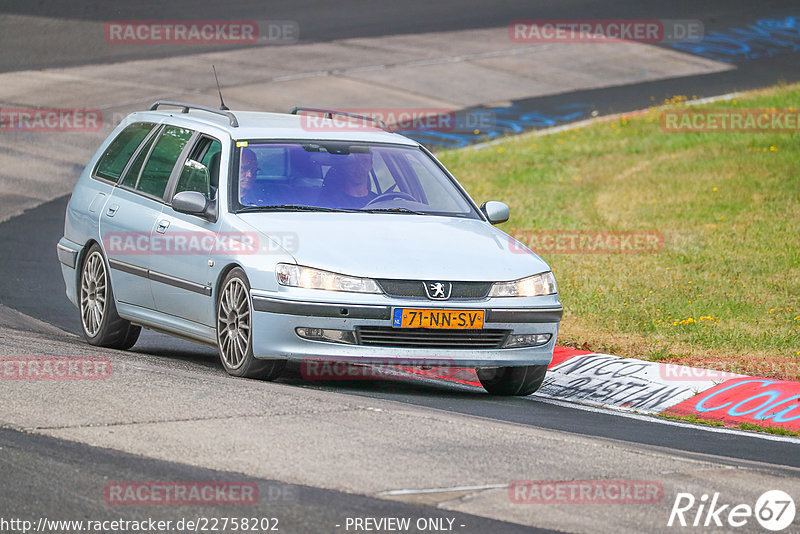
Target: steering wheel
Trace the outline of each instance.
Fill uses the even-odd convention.
[[[415,198],[410,194],[398,191],[393,192],[388,192],[381,194],[377,196],[365,205],[365,207],[369,206],[373,204],[394,198],[405,199],[413,202],[417,202]]]

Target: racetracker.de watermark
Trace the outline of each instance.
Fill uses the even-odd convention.
[[[259,499],[259,488],[255,483],[247,482],[182,482],[148,481],[146,482],[108,482],[104,488],[104,497],[106,502],[111,505],[248,505],[255,504]]]
[[[384,379],[389,377],[398,378],[398,370],[418,369],[423,368],[428,370],[435,369],[439,374],[460,371],[462,367],[455,367],[451,360],[428,361],[422,366],[419,361],[396,360],[390,363],[361,363],[355,364],[350,362],[337,360],[303,360],[300,365],[301,376],[304,380],[315,381],[344,380],[342,381]]]
[[[659,365],[659,375],[663,380],[683,382],[692,381],[712,381],[717,383],[746,376],[783,377],[795,377],[800,376],[800,362],[784,361],[767,361],[750,360],[745,362],[719,361],[708,362],[704,364],[716,369],[704,369],[668,363]]]
[[[301,128],[306,131],[327,132],[373,130],[381,125],[375,121],[382,121],[389,130],[399,132],[421,132],[425,131],[448,132],[464,130],[479,131],[490,129],[495,125],[495,114],[487,110],[464,110],[458,111],[442,108],[410,108],[406,107],[380,108],[343,108],[335,110],[342,113],[329,113],[309,111],[301,111]]]
[[[662,364],[658,366],[660,378],[666,381],[688,382],[695,381],[704,381],[721,382],[730,379],[739,378],[743,375],[734,372],[708,369],[697,368],[675,364]]]
[[[575,480],[573,481],[514,481],[509,485],[508,492],[511,502],[517,504],[652,504],[661,502],[664,496],[663,485],[659,481],[639,480]]]
[[[296,21],[282,20],[259,21],[253,20],[169,20],[157,21],[147,20],[132,20],[128,21],[110,21],[104,24],[104,40],[110,44],[166,44],[189,45],[231,45],[254,44],[284,44],[297,42],[299,38],[299,26]]]
[[[678,109],[662,111],[660,118],[660,123],[662,131],[673,133],[702,132],[739,133],[793,133],[800,132],[800,110],[754,109]]]
[[[663,43],[683,41],[702,41],[704,34],[704,25],[700,20],[694,19],[615,19],[537,19],[533,20],[515,20],[510,23],[508,29],[509,39],[514,42],[541,43],[602,43],[626,41],[649,43]]]
[[[0,132],[6,133],[21,132],[97,132],[102,128],[103,120],[101,111],[97,109],[75,108],[0,108]]]
[[[103,243],[107,253],[120,256],[135,255],[232,255],[277,254],[288,252],[297,252],[299,248],[299,238],[295,232],[271,232],[268,239],[255,232],[221,232],[217,233],[202,231],[182,231],[170,232],[165,233],[127,232],[108,232],[103,237]]]
[[[660,232],[650,231],[578,231],[555,230],[551,231],[535,231],[521,232],[514,235],[515,240],[510,242],[510,251],[517,253],[529,253],[529,249],[537,253],[558,254],[622,254],[655,253],[662,251],[664,241],[663,236]]]
[[[3,356],[0,360],[0,379],[5,380],[104,380],[110,377],[112,369],[111,360],[105,357],[53,357]]]

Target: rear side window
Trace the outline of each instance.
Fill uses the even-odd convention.
[[[193,134],[192,130],[167,125],[163,130],[142,170],[136,189],[142,192],[159,198],[163,196],[173,169],[185,146]]]
[[[135,123],[125,128],[111,143],[107,148],[99,160],[95,170],[95,176],[100,178],[117,182],[131,157],[147,135],[153,128],[155,124],[149,123]]]
[[[140,150],[132,163],[119,183],[124,186],[134,188],[137,182],[141,170],[148,153],[157,136],[157,135],[151,136]]]

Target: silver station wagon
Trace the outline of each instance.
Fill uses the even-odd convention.
[[[231,111],[173,102],[156,102],[148,111],[132,113],[109,135],[80,176],[67,207],[64,237],[56,245],[69,299],[78,307],[84,336],[90,344],[120,349],[133,347],[143,327],[217,346],[223,368],[231,375],[269,380],[279,377],[288,360],[376,365],[474,367],[482,384],[491,395],[528,395],[539,389],[552,356],[562,312],[553,272],[539,256],[494,226],[509,219],[508,206],[492,200],[479,207],[442,164],[419,143],[390,131],[379,121],[332,110],[297,108],[286,114]],[[334,127],[344,118],[358,122],[358,128]]]

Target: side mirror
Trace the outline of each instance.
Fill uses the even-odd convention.
[[[481,205],[481,210],[485,216],[486,216],[490,223],[494,225],[506,222],[510,216],[510,209],[505,203],[496,201],[488,201]]]
[[[202,193],[195,191],[184,191],[176,194],[172,200],[172,208],[177,212],[205,217],[208,217],[208,201]]]

